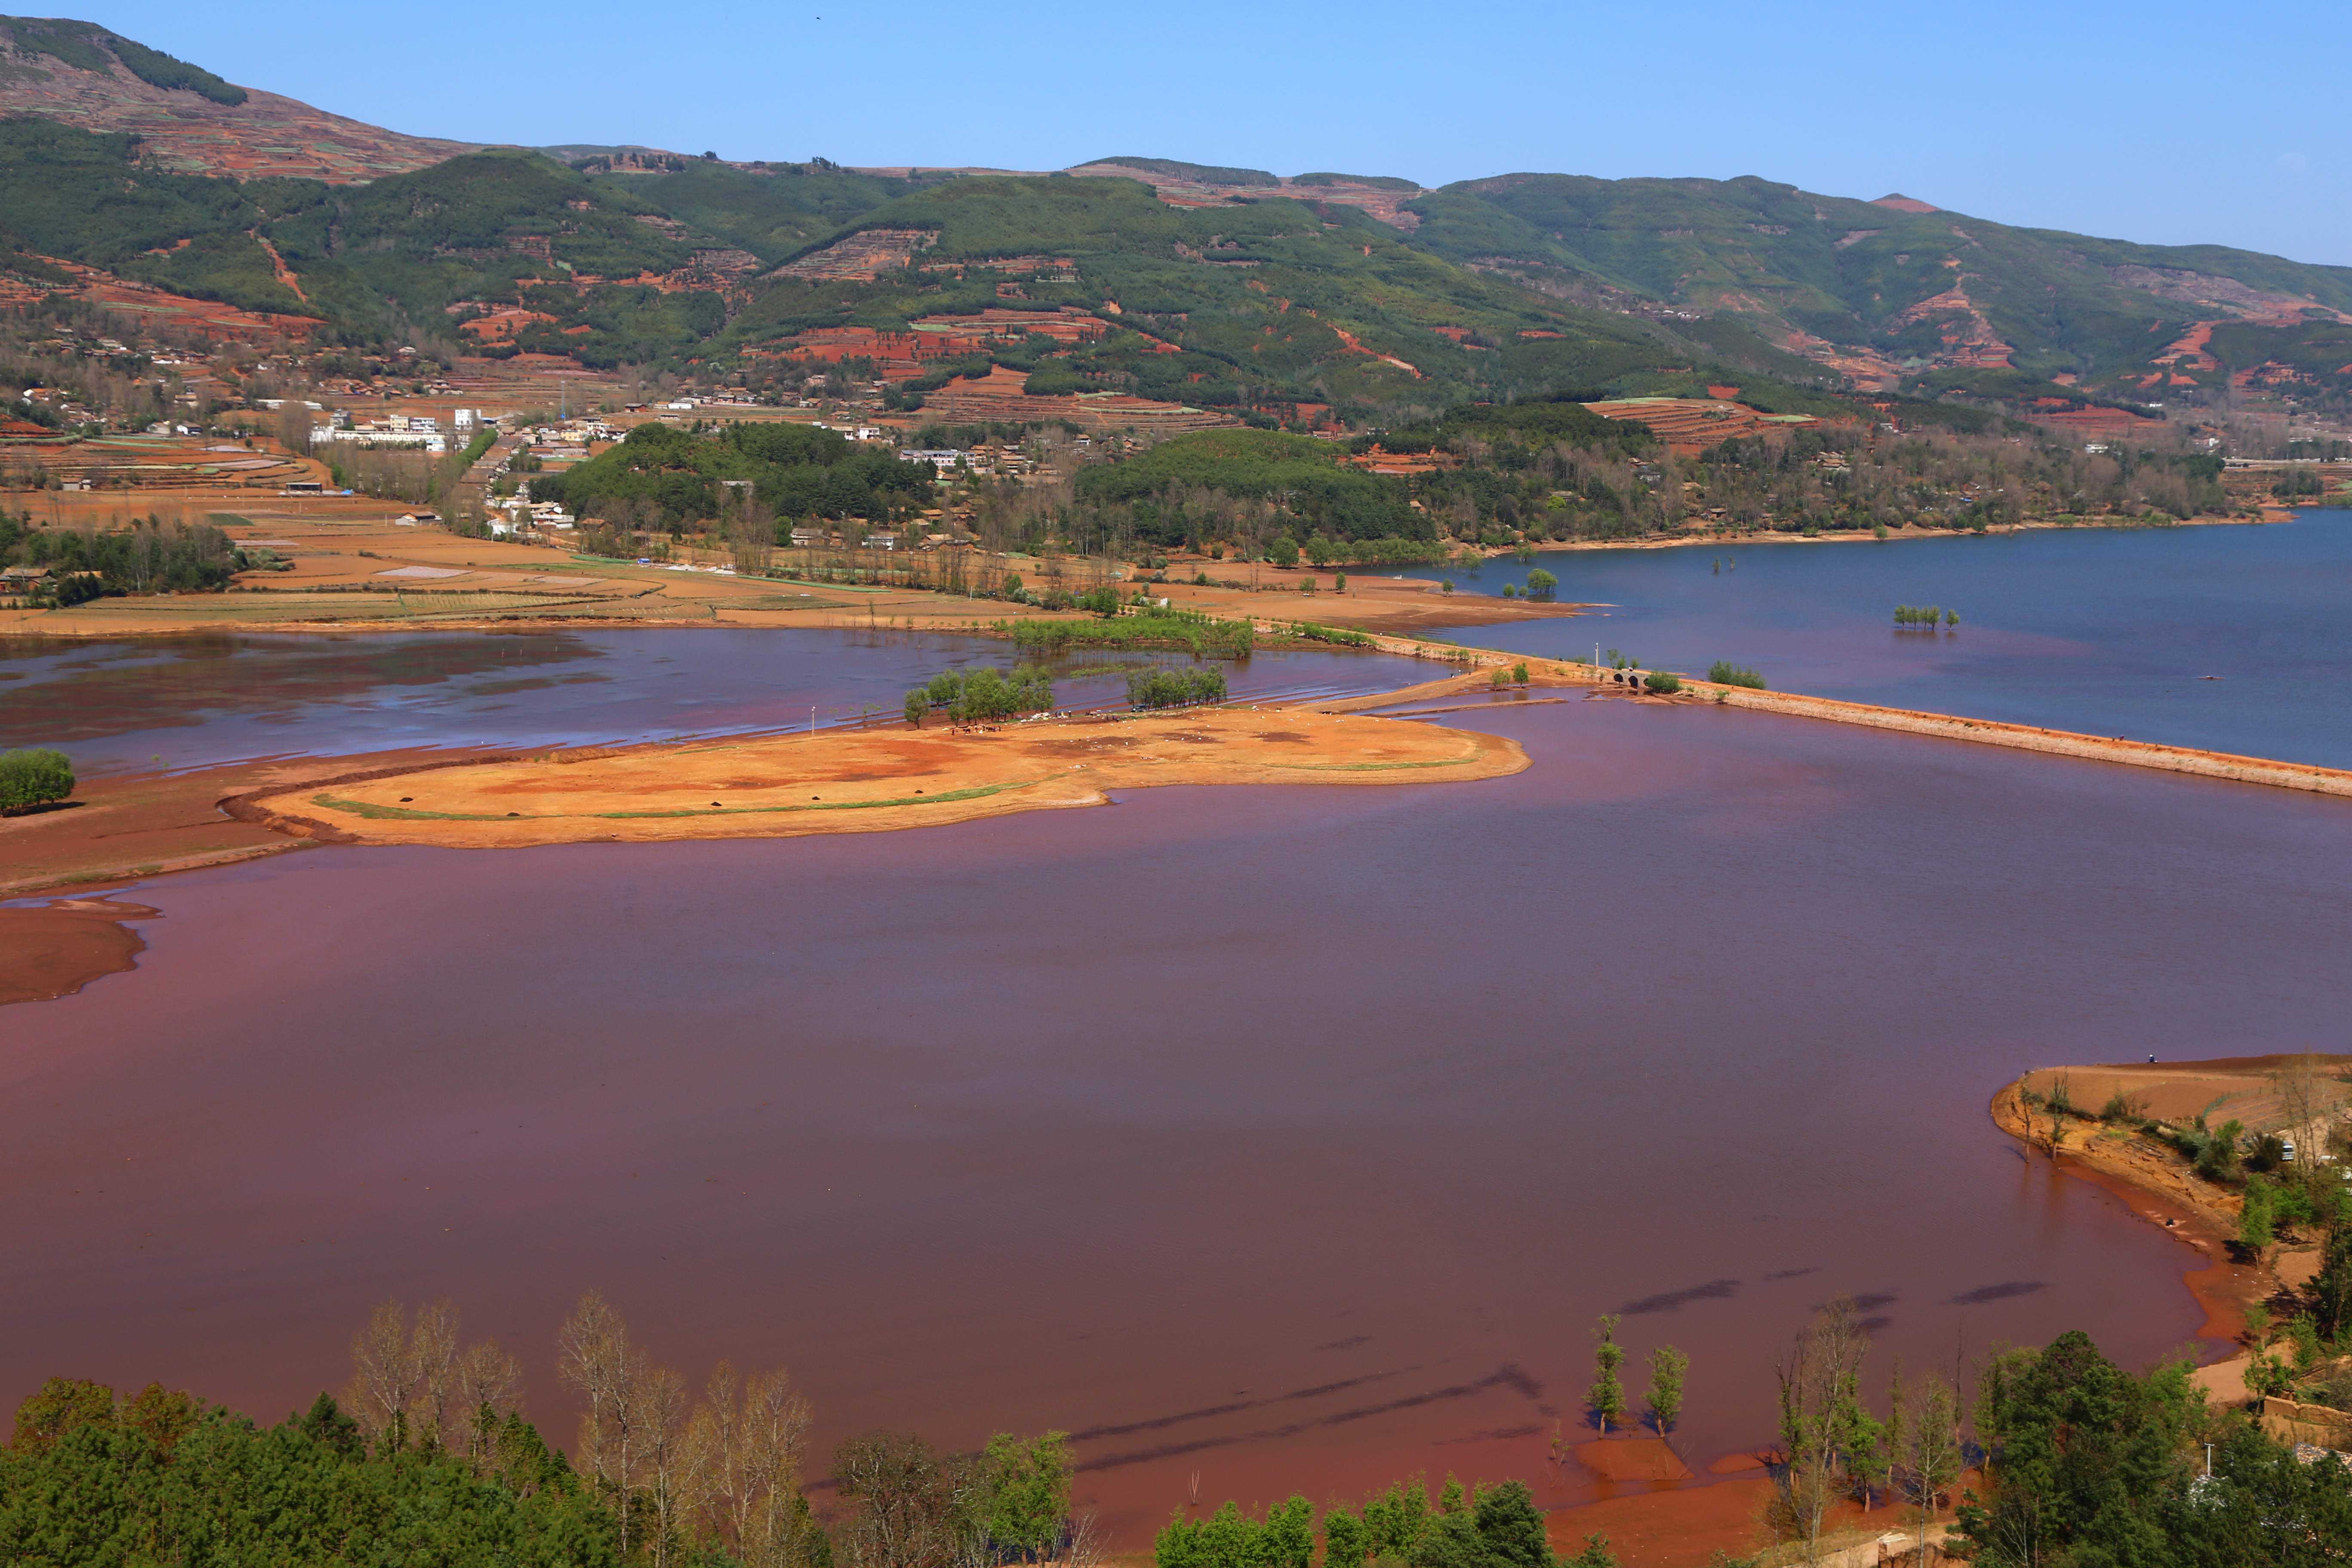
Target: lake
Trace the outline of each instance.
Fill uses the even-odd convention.
[[[0,1284],[0,1399],[57,1373],[186,1385],[270,1418],[344,1381],[350,1336],[376,1300],[447,1296],[525,1359],[534,1415],[566,1437],[569,1405],[551,1377],[553,1328],[583,1289],[600,1288],[697,1384],[716,1358],[790,1366],[818,1405],[820,1445],[880,1425],[967,1446],[999,1429],[1076,1432],[1081,1489],[1135,1546],[1199,1479],[1203,1498],[1352,1494],[1416,1471],[1534,1480],[1548,1502],[1594,1496],[1592,1481],[1546,1462],[1555,1422],[1576,1435],[1595,1315],[1618,1310],[1634,1358],[1668,1341],[1693,1355],[1685,1445],[1699,1466],[1771,1434],[1770,1359],[1818,1301],[1853,1292],[1878,1321],[1879,1361],[1920,1367],[2082,1326],[2128,1363],[2181,1344],[2201,1321],[2179,1278],[2200,1258],[2098,1190],[2023,1158],[1984,1113],[1994,1088],[2037,1064],[2298,1049],[2336,1039],[2347,1005],[2352,817],[2340,801],[1724,710],[1577,700],[1453,715],[1521,741],[1534,767],[1476,785],[1129,790],[1115,805],[877,836],[482,852],[335,847],[144,883],[142,966],[65,999],[6,1009],[0,1089],[18,1112],[0,1156],[15,1259]],[[499,741],[772,722],[769,702],[856,709],[941,651],[821,634],[628,633],[506,677],[461,640],[383,657],[456,661],[447,672],[163,722],[123,677],[124,735],[89,747],[309,748],[308,710],[337,735]],[[1251,661],[1270,686],[1412,679],[1412,663],[1312,655]],[[565,672],[610,679],[485,695],[479,685]]]
[[[1776,689],[2352,768],[2352,510],[2305,510],[2278,524],[2134,529],[2083,528],[1867,542],[1785,543],[1540,552],[1531,564],[1496,559],[1474,573],[1414,570],[1402,574],[1455,581],[1458,591],[1496,595],[1539,566],[1559,578],[1559,598],[1603,605],[1590,616],[1460,630],[1456,641],[1566,659],[1616,648],[1654,667],[1702,675],[1717,658],[1759,669]],[[1895,606],[1933,605],[1958,610],[1960,625],[1932,632],[1893,626]]]

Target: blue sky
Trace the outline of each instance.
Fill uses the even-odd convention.
[[[1948,5],[1484,3],[1234,4],[1227,0],[1079,5],[789,0],[782,5],[584,0],[520,7],[407,0],[397,5],[79,0],[79,15],[254,86],[403,131],[479,141],[635,142],[740,159],[825,156],[848,164],[966,163],[1045,169],[1123,153],[1265,168],[1402,174],[1428,184],[1530,169],[1604,175],[1760,175],[1832,194],[1871,198],[1895,190],[1979,216],[2155,242],[2230,244],[2318,262],[2352,263],[2352,148],[2336,43],[2348,20],[2342,5],[2053,0]]]

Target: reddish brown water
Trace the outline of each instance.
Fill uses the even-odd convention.
[[[493,852],[331,849],[149,883],[140,972],[0,1016],[1,1182],[12,1259],[0,1282],[0,1400],[53,1373],[185,1384],[272,1418],[343,1376],[349,1334],[375,1300],[446,1294],[527,1359],[534,1411],[566,1436],[552,1329],[582,1289],[600,1286],[693,1379],[719,1356],[791,1366],[819,1405],[822,1439],[883,1424],[966,1445],[998,1428],[1080,1431],[1083,1482],[1131,1542],[1185,1496],[1353,1492],[1412,1470],[1539,1478],[1555,1500],[1591,1491],[1544,1464],[1554,1420],[1576,1426],[1594,1315],[1620,1310],[1634,1356],[1669,1340],[1693,1353],[1687,1443],[1697,1463],[1769,1435],[1769,1358],[1815,1301],[1853,1291],[1882,1320],[1881,1353],[1916,1365],[2084,1326],[2124,1361],[2147,1360],[2194,1332],[2185,1250],[2095,1190],[2024,1162],[1983,1113],[1998,1083],[2042,1062],[2294,1049],[2340,1037],[2352,816],[2345,803],[1749,714],[1590,702],[1461,716],[1521,738],[1535,767],[1475,786],[1136,791],[1117,805],[874,837]]]

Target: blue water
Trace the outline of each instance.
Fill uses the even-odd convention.
[[[2082,529],[1920,540],[1541,552],[1534,563],[1559,578],[1559,599],[1602,606],[1580,617],[1460,629],[1456,641],[1549,657],[1588,658],[1615,648],[1650,667],[1702,675],[1718,658],[1758,669],[1778,689],[2352,768],[2352,510],[2304,510],[2285,523],[2135,530]],[[1498,595],[1506,583],[1523,587],[1529,566],[1505,558],[1474,572],[1413,571],[1409,576],[1453,579],[1459,592]],[[1896,605],[1937,605],[1958,610],[1962,624],[1931,633],[1891,625]]]

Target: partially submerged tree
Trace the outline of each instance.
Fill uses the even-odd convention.
[[[1614,1341],[1614,1331],[1619,1320],[1615,1315],[1602,1315],[1595,1331],[1594,1377],[1587,1394],[1587,1405],[1597,1417],[1604,1436],[1612,1424],[1622,1422],[1626,1413],[1626,1400],[1619,1373],[1625,1352]]]

